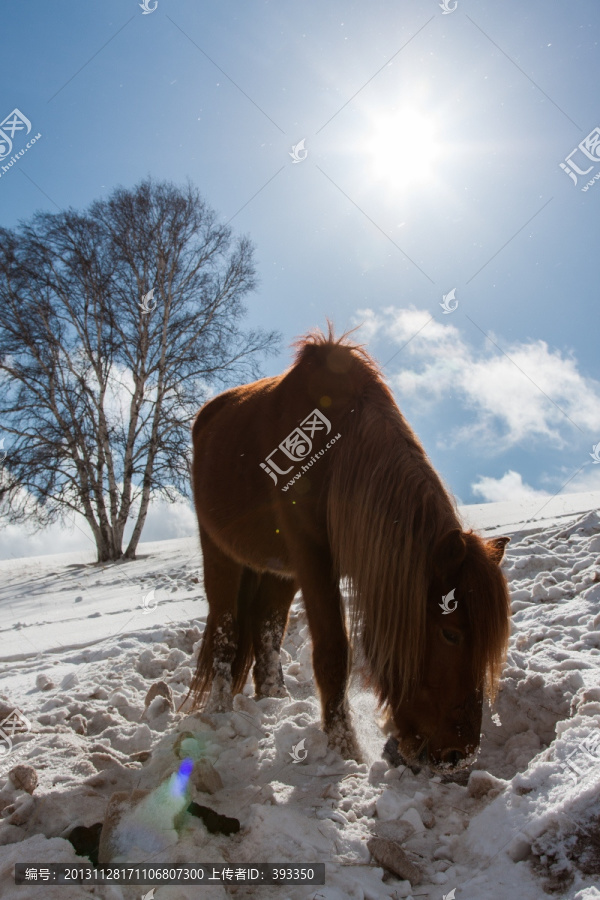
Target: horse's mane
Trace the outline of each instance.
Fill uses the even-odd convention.
[[[364,348],[347,340],[347,334],[336,340],[330,323],[327,335],[315,331],[297,343],[298,361],[316,356],[325,348],[329,359],[333,352],[347,356],[345,368],[356,389],[356,398],[335,426],[341,434],[332,464],[327,503],[329,538],[337,570],[349,582],[352,631],[359,639],[379,701],[395,704],[408,697],[421,678],[425,649],[427,599],[434,564],[433,551],[439,539],[455,528],[463,532],[454,502],[435,471],[416,435],[402,416],[378,368]],[[488,691],[493,695],[506,650],[508,635],[508,591],[488,545],[474,533],[464,534],[467,544],[469,572],[467,590],[461,593],[469,623],[474,674],[480,683],[487,675]]]

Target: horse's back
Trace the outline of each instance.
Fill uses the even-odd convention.
[[[327,541],[325,497],[329,471],[335,456],[334,445],[323,454],[326,444],[338,431],[343,419],[351,410],[364,382],[360,362],[348,347],[324,343],[303,346],[293,366],[281,375],[230,389],[208,401],[198,413],[192,429],[194,452],[192,468],[195,500],[199,523],[221,547],[246,565],[260,566],[272,559],[289,571],[291,542],[301,541],[304,536],[324,545]],[[312,425],[313,453],[320,452],[319,458],[307,473],[301,456],[291,457],[279,449],[290,436],[299,434],[302,423],[311,421],[316,411],[321,418]],[[268,475],[269,463],[280,463],[276,482]],[[321,424],[324,417],[329,424],[328,432]],[[288,479],[293,480],[293,487],[287,488]]]
[[[266,378],[248,384],[234,387],[227,390],[208,400],[201,408],[195,418],[192,428],[192,439],[195,448],[197,441],[203,439],[208,431],[216,429],[226,429],[233,413],[236,417],[243,414],[248,407],[255,405],[258,397],[268,391],[279,378]]]

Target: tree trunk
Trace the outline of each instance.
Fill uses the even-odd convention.
[[[116,537],[114,528],[104,524],[98,527],[93,530],[97,553],[97,562],[100,563],[117,561],[123,558],[122,546],[122,542]]]

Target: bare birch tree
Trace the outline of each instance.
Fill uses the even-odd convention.
[[[252,245],[246,237],[235,239],[190,184],[185,189],[147,179],[132,190],[120,188],[82,213],[39,214],[15,231],[0,229],[0,430],[7,443],[0,487],[2,510],[9,522],[32,521],[41,527],[77,512],[85,517],[95,539],[99,561],[134,558],[151,498],[160,495],[172,501],[187,491],[191,418],[213,387],[257,378],[259,356],[276,350],[277,334],[243,328],[244,297],[256,288]],[[131,519],[134,529],[125,543],[126,525]]]

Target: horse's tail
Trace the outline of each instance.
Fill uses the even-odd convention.
[[[253,603],[259,587],[260,575],[248,568],[243,568],[236,603],[236,612],[234,626],[236,649],[231,669],[232,685],[232,694],[239,693],[244,687],[254,658],[251,619]],[[196,670],[186,699],[191,698],[193,708],[201,708],[208,698],[215,673],[214,660],[215,622],[209,614],[199,650]]]
[[[261,575],[248,568],[244,568],[240,581],[237,599],[237,645],[236,654],[232,666],[232,693],[235,694],[243,691],[254,657],[252,630],[252,617],[254,602],[258,592]]]

